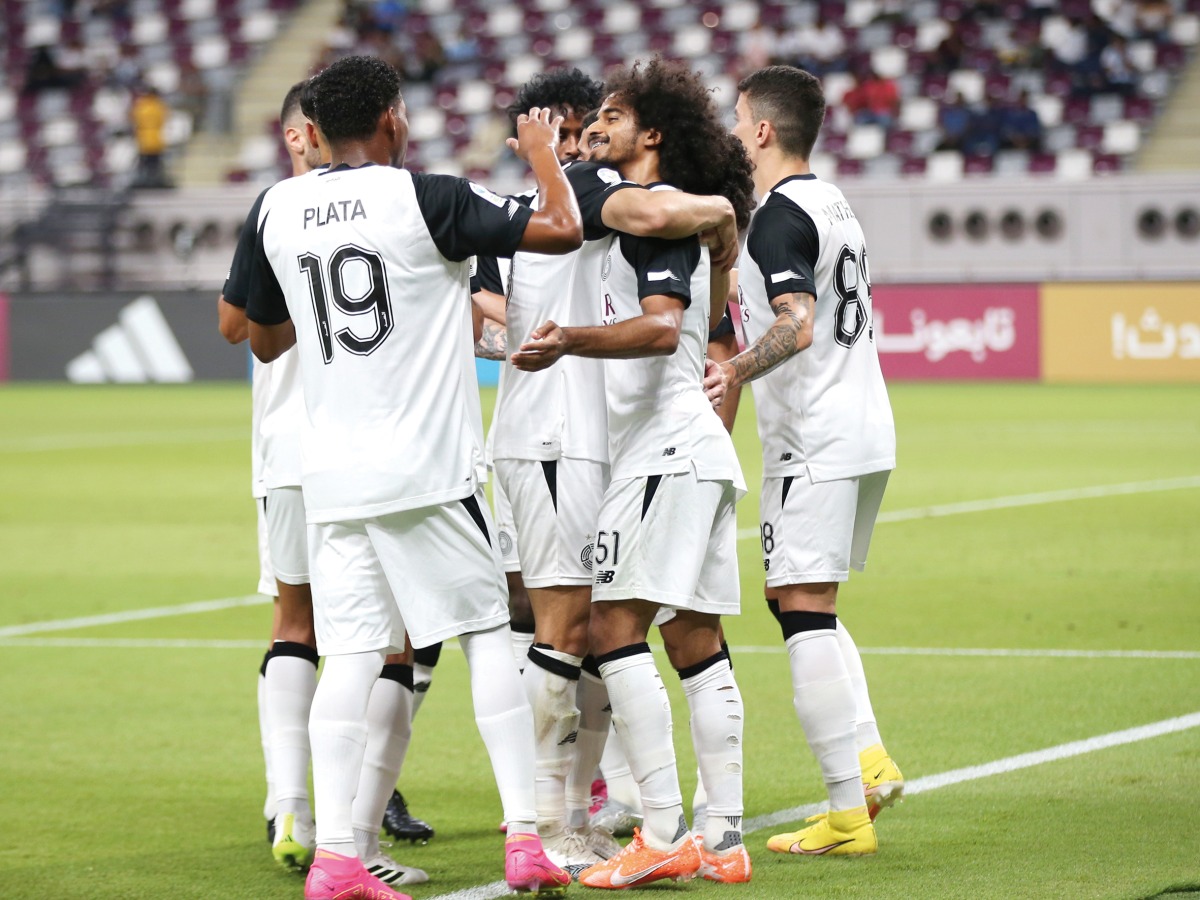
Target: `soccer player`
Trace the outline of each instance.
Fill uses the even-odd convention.
[[[286,868],[303,868],[312,856],[314,829],[308,791],[309,750],[308,719],[315,689],[318,657],[314,627],[304,503],[300,482],[299,440],[304,408],[296,353],[288,351],[269,365],[255,361],[265,374],[261,413],[255,422],[254,441],[266,494],[262,501],[270,560],[274,563],[278,600],[272,647],[264,664],[267,753],[271,765],[276,824],[272,836],[272,856]],[[356,842],[370,872],[389,884],[416,884],[429,880],[424,870],[399,865],[379,849],[379,828],[409,741],[414,704],[413,668],[404,654],[389,656],[370,695],[368,748],[354,807]],[[262,191],[247,218],[219,307],[230,338],[245,339],[248,329],[245,312]],[[295,84],[285,97],[279,117],[296,178],[322,165],[321,149],[303,109],[307,82]]]
[[[492,761],[507,821],[505,880],[516,890],[562,889],[570,876],[546,859],[534,825],[532,716],[509,646],[504,583],[478,475],[484,451],[475,376],[467,259],[473,254],[510,255],[519,249],[561,253],[577,248],[582,238],[578,209],[555,156],[558,121],[540,109],[521,119],[513,147],[532,167],[543,200],[534,212],[462,179],[411,174],[402,169],[408,125],[397,73],[378,58],[351,56],[336,62],[312,81],[311,114],[333,157],[328,171],[273,186],[262,202],[248,315],[253,353],[266,362],[297,346],[306,411],[302,441],[302,478],[309,529],[318,645],[326,660],[310,719],[318,847],[305,887],[308,900],[374,892],[381,898],[402,897],[367,872],[356,853],[351,810],[364,753],[368,698],[388,650],[403,647],[405,630],[416,649],[458,635],[470,669],[476,721]]]
[[[252,464],[253,494],[257,501],[260,572],[259,592],[275,596],[271,641],[260,670],[258,706],[268,778],[268,802],[265,810],[273,852],[284,829],[290,834],[298,817],[301,831],[312,828],[307,789],[308,756],[307,723],[308,703],[315,687],[317,658],[311,620],[311,604],[306,585],[302,588],[283,572],[278,579],[272,563],[262,426],[272,393],[272,378],[276,370],[289,363],[266,364],[254,359],[252,371]],[[218,303],[218,326],[223,336],[233,344],[244,342],[249,335],[245,312],[257,214],[262,197],[261,193],[252,207]],[[293,177],[307,173],[321,164],[319,148],[309,141],[300,104],[303,82],[293,85],[283,100],[279,118],[284,143],[291,161]],[[279,814],[292,816],[287,829],[275,828]],[[285,857],[291,855],[290,847],[284,850]],[[271,666],[279,650],[279,661]]]
[[[761,529],[767,590],[787,644],[797,716],[822,772],[830,800],[829,813],[806,828],[770,838],[769,849],[800,854],[858,855],[876,852],[875,815],[901,797],[904,780],[880,740],[857,647],[835,613],[838,588],[852,569],[863,570],[872,531],[895,456],[894,423],[873,337],[869,271],[862,228],[840,190],[811,173],[808,160],[826,110],[819,79],[794,67],[774,66],[755,72],[740,83],[734,132],[755,165],[754,180],[762,202],[754,216],[738,266],[741,317],[750,347],[718,368],[705,383],[712,392],[753,381],[763,458]]]
[[[568,358],[550,374],[507,369],[493,424],[496,479],[512,506],[524,581],[534,607],[535,639],[523,676],[533,706],[538,744],[538,825],[547,853],[574,874],[620,850],[610,834],[591,829],[587,819],[592,780],[608,731],[607,697],[597,670],[586,660],[597,514],[608,482],[608,446],[603,365],[599,359]],[[613,229],[636,235],[682,237],[720,228],[727,247],[737,242],[734,209],[726,198],[650,191],[626,180],[613,168],[578,162],[582,115],[602,98],[602,86],[575,68],[541,75],[523,89],[517,101],[549,106],[564,116],[558,153],[585,216],[587,245],[577,253],[557,258],[519,252],[512,260],[506,316],[509,346],[517,346],[546,320],[599,324],[599,271]]]
[[[702,380],[710,316],[720,318],[727,298],[723,276],[712,293],[709,253],[696,237],[672,240],[622,234],[608,241],[594,297],[603,325],[561,326],[552,320],[540,324],[512,358],[516,367],[535,372],[570,356],[603,359],[611,480],[599,509],[592,562],[595,570],[588,638],[610,699],[613,720],[641,792],[645,824],[621,853],[580,873],[579,882],[592,887],[623,888],[665,878],[687,878],[699,872],[718,881],[749,881],[751,864],[742,844],[741,699],[719,639],[719,615],[739,612],[734,504],[745,489],[732,441],[705,396]],[[657,60],[612,75],[591,141],[591,161],[616,165],[622,177],[671,196],[677,189],[725,196],[743,223],[753,204],[749,163],[743,150],[724,131],[702,77],[679,64]],[[693,739],[710,800],[704,840],[696,841],[685,822],[672,741],[669,702],[645,638],[656,617],[662,629],[691,708]]]

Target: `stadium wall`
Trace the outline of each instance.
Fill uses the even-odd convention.
[[[1200,282],[1084,283],[877,284],[873,287],[874,335],[888,380],[1016,380],[1058,383],[1200,383]],[[228,345],[217,333],[214,297],[209,292],[0,294],[0,380],[64,380],[79,383],[179,382],[247,377],[247,349]],[[500,365],[480,360],[477,366],[480,384],[495,384]]]

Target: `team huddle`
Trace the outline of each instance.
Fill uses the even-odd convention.
[[[858,855],[876,852],[875,815],[901,797],[904,780],[880,740],[857,647],[835,614],[838,585],[862,567],[895,453],[894,425],[872,334],[869,272],[862,230],[842,194],[807,167],[826,107],[819,81],[801,70],[776,65],[742,80],[731,134],[699,74],[662,59],[614,72],[603,86],[573,68],[539,75],[516,98],[510,147],[531,169],[537,189],[509,198],[466,180],[403,170],[408,127],[398,74],[374,57],[347,57],[289,92],[280,119],[296,175],[263,192],[250,213],[219,305],[224,336],[250,342],[256,361],[255,462],[262,556],[271,560],[279,603],[259,689],[274,857],[307,873],[305,898],[406,898],[394,888],[430,877],[383,854],[379,843],[411,734],[442,640],[458,636],[469,667],[474,711],[503,802],[506,883],[517,891],[559,894],[572,882],[613,890],[663,879],[749,882],[753,866],[742,837],[743,706],[720,619],[741,612],[735,507],[747,489],[729,430],[741,385],[753,381],[763,457],[761,528],[767,602],[787,645],[796,712],[829,792],[829,810],[767,843],[776,853]],[[687,699],[700,783],[688,821],[676,768],[668,696],[646,639],[656,625]],[[505,359],[491,432],[484,437],[474,356]],[[589,813],[596,770],[628,772],[629,789],[596,816]],[[637,826],[624,847],[612,835],[617,822]],[[741,353],[732,335],[731,298],[743,332]],[[492,471],[495,519],[482,490]]]

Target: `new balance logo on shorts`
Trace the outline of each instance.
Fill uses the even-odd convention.
[[[607,584],[613,582],[615,575],[615,570],[601,570],[596,573],[595,583],[600,584]]]
[[[675,455],[676,451],[676,447],[668,447],[663,450],[662,456],[671,456]]]

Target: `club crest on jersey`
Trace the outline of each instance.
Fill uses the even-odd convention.
[[[593,567],[593,563],[592,559],[594,547],[594,543],[588,543],[581,552],[580,557],[581,564],[589,571],[591,571]]]
[[[368,218],[364,206],[360,199],[331,201],[324,210],[318,207],[309,207],[304,210],[304,229],[308,227],[311,221],[318,227],[334,222],[342,222]]]
[[[512,538],[507,531],[501,530],[498,535],[499,548],[502,557],[507,557],[512,552],[513,546],[513,542]]]
[[[478,196],[497,207],[503,209],[507,202],[506,200],[485,187],[474,182],[469,182],[470,189]]]
[[[612,250],[606,255],[603,265],[601,275],[602,281],[607,281],[612,267]]]

